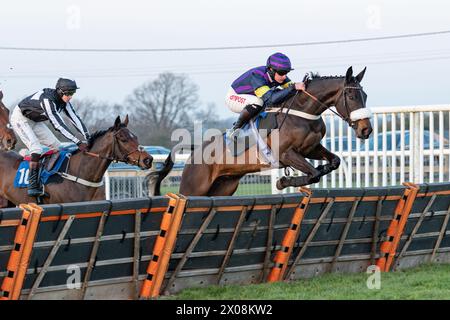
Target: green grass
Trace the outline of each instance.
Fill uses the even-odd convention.
[[[367,289],[366,282],[370,275],[365,273],[353,274],[328,274],[310,279],[299,280],[288,283],[282,282],[271,284],[216,286],[186,289],[178,294],[173,296],[162,298],[177,299],[212,299],[216,300],[229,299],[236,299],[240,300],[251,299],[280,300],[311,300],[324,299],[328,300],[379,299],[393,300],[404,299],[450,299],[450,264],[434,264],[401,271],[390,272],[381,274],[381,289]]]
[[[162,186],[161,189],[161,194],[164,195],[168,193],[178,193],[179,191],[179,186],[167,187]]]
[[[240,184],[235,194],[233,195],[265,195],[270,194],[272,193],[271,186],[270,184],[260,184],[257,183],[253,184]],[[179,191],[179,186],[167,187],[162,186],[161,189],[161,193],[164,194],[171,192],[174,193],[178,193]]]
[[[269,184],[260,184],[256,183],[254,184],[240,184],[235,194],[233,195],[265,195],[272,194],[271,185]]]

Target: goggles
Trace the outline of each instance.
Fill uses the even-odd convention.
[[[288,75],[286,74],[290,71],[282,70],[275,70],[276,73],[281,76]]]
[[[76,91],[75,90],[72,90],[68,91],[63,91],[63,94],[66,96],[72,96],[74,95]]]

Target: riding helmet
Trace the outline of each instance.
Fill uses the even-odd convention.
[[[290,59],[285,55],[282,53],[277,52],[277,53],[272,54],[267,60],[266,66],[268,69],[271,68],[274,70],[279,71],[284,71],[288,72],[292,70],[291,63]]]
[[[63,78],[59,78],[56,84],[55,88],[58,90],[62,91],[63,93],[66,92],[75,91],[79,88],[74,80],[67,79]]]

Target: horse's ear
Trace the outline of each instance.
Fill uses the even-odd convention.
[[[118,129],[119,128],[121,123],[120,116],[118,116],[115,121],[114,126],[115,129]]]
[[[360,83],[362,80],[366,71],[366,67],[355,77],[358,82]]]
[[[126,126],[127,128],[127,126],[129,122],[129,118],[127,113],[125,120],[124,121],[125,128]]]
[[[3,93],[0,89],[0,100],[4,99],[3,98]]]
[[[346,74],[346,82],[350,82],[351,79],[353,75],[353,71],[352,66],[350,66],[347,71]]]

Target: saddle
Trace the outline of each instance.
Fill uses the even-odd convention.
[[[40,156],[40,160],[39,162],[40,168],[43,168],[47,170],[51,170],[51,169],[59,157],[60,153],[58,150],[50,150]],[[28,162],[32,160],[30,155],[26,155],[23,159],[23,160]]]
[[[55,173],[67,171],[68,166],[70,157],[74,150],[64,150],[64,149],[60,151],[52,150],[47,152],[41,155],[40,162],[40,171],[39,178],[43,186],[50,183],[60,183],[65,180],[60,176]],[[24,188],[28,187],[28,180],[30,156],[25,156],[23,160],[20,164],[17,170],[16,176],[14,180],[14,187],[19,188]]]
[[[253,146],[257,143],[257,141],[252,131],[251,123],[246,123],[240,130],[238,135],[234,141],[231,141],[224,132],[224,136],[225,142],[231,153],[235,157],[236,157],[242,154]],[[255,125],[263,139],[270,135],[271,131],[278,128],[278,125],[276,119],[276,114],[271,113],[267,113],[263,111],[253,118],[252,121],[254,121]]]

